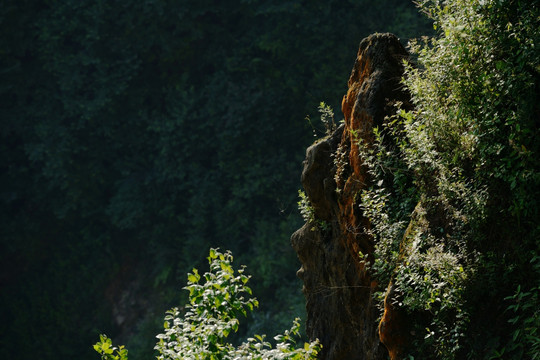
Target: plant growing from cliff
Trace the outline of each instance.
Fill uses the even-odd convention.
[[[337,125],[334,118],[334,112],[331,106],[328,105],[324,102],[320,102],[319,107],[318,105],[318,110],[320,114],[320,118],[325,128],[325,134],[328,135],[332,134],[336,129]]]
[[[312,128],[313,134],[316,138],[318,132],[322,132],[326,136],[331,135],[337,128],[337,124],[335,120],[334,113],[332,107],[324,102],[320,102],[318,107],[318,111],[320,115],[320,121],[324,127],[324,131],[320,131],[312,122],[310,116],[306,116],[306,120]]]
[[[315,218],[314,209],[309,199],[303,190],[298,190],[298,193],[300,200],[297,202],[298,208],[302,217],[305,222],[314,222]]]
[[[232,268],[233,255],[229,252],[222,253],[217,249],[211,249],[208,258],[210,270],[201,276],[196,268],[188,276],[187,286],[183,288],[189,291],[189,301],[182,311],[176,307],[166,313],[164,325],[164,332],[156,336],[159,340],[155,347],[159,354],[156,359],[163,360],[196,359],[205,360],[248,359],[315,359],[320,347],[317,341],[306,343],[300,348],[295,348],[300,326],[297,318],[290,329],[274,338],[278,343],[274,349],[264,336],[255,335],[239,346],[235,346],[228,341],[228,336],[238,330],[240,314],[245,316],[258,305],[258,301],[253,297],[247,283],[250,277],[244,274],[244,266],[236,271]],[[107,337],[102,335],[94,348],[101,355],[103,360],[127,360],[127,351],[123,347],[115,348]]]
[[[315,226],[311,229],[313,230],[317,227],[323,231],[327,231],[330,227],[327,221],[321,220],[316,218],[314,209],[307,195],[302,190],[298,190],[298,194],[301,199],[297,202],[298,208],[302,217],[306,223],[312,224]]]
[[[374,129],[374,141],[368,144],[359,144],[364,163],[371,177],[371,184],[362,194],[362,210],[372,223],[371,232],[375,240],[374,275],[384,284],[392,279],[401,296],[399,305],[409,313],[425,314],[416,320],[414,357],[435,356],[440,359],[489,358],[507,344],[504,357],[521,358],[515,347],[538,349],[538,335],[532,330],[537,324],[537,315],[524,316],[521,312],[510,319],[512,328],[483,329],[493,333],[481,339],[474,337],[473,328],[482,327],[493,314],[479,306],[485,301],[485,289],[491,293],[489,301],[496,308],[502,306],[504,299],[520,299],[536,306],[538,302],[531,291],[520,291],[508,298],[508,287],[514,282],[529,283],[527,288],[537,289],[538,273],[531,279],[524,279],[520,273],[530,273],[529,261],[540,253],[537,199],[540,187],[538,131],[537,127],[540,68],[540,8],[529,3],[517,1],[472,0],[434,1],[424,0],[418,4],[433,20],[440,35],[423,43],[411,42],[411,49],[418,57],[419,66],[407,66],[404,82],[411,94],[414,110],[402,109],[379,128]],[[501,322],[510,314],[500,314]],[[410,206],[418,201],[414,212]]]
[[[365,216],[370,220],[371,228],[366,231],[375,239],[376,253],[375,262],[372,269],[380,280],[388,283],[399,260],[399,247],[409,221],[409,217],[418,200],[416,190],[412,182],[409,171],[401,153],[399,132],[396,118],[387,120],[380,128],[375,126],[372,130],[373,134],[373,140],[368,143],[356,136],[360,156],[371,180],[367,188],[362,191],[360,206]]]
[[[467,277],[462,266],[460,254],[448,250],[445,239],[447,235],[443,229],[431,229],[424,206],[429,202],[415,182],[406,153],[411,148],[406,136],[406,123],[412,119],[407,113],[401,112],[397,115],[386,119],[381,128],[373,128],[373,139],[372,143],[358,142],[359,151],[371,180],[370,185],[361,192],[361,208],[364,214],[370,221],[371,226],[368,231],[374,239],[375,245],[374,262],[371,268],[374,276],[385,285],[392,281],[401,295],[398,305],[411,313],[421,313],[428,312],[432,314],[432,321],[415,330],[423,335],[421,349],[436,349],[439,354],[452,353],[467,321],[467,316],[462,310],[462,295],[465,281]],[[377,292],[377,297],[381,302],[381,310],[384,292]]]

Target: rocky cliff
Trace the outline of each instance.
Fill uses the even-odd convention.
[[[324,347],[320,358],[324,360],[384,359],[389,355],[395,357],[402,345],[404,338],[395,327],[400,318],[388,306],[379,336],[379,314],[372,296],[378,286],[364,266],[364,261],[372,258],[375,244],[367,231],[370,225],[360,209],[358,195],[370,180],[359,152],[358,142],[370,143],[373,137],[372,128],[382,123],[385,117],[391,113],[396,102],[407,102],[408,98],[400,83],[403,72],[403,60],[408,54],[397,38],[390,34],[375,34],[361,41],[357,57],[348,84],[348,93],[343,97],[342,108],[345,123],[326,138],[318,141],[307,149],[302,176],[302,184],[313,208],[314,220],[307,223],[292,235],[292,244],[302,264],[297,276],[303,279],[307,313],[307,333],[312,338],[318,338]]]

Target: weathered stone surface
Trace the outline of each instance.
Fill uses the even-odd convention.
[[[378,313],[372,296],[377,286],[364,266],[359,253],[372,257],[374,246],[372,238],[366,233],[370,223],[362,215],[359,205],[359,195],[369,181],[359,153],[358,140],[368,143],[372,141],[372,126],[382,123],[385,116],[391,114],[395,101],[407,101],[408,97],[404,92],[400,81],[403,71],[402,61],[408,54],[396,37],[390,34],[376,34],[362,40],[348,85],[349,89],[342,102],[342,109],[346,122],[329,137],[314,144],[307,150],[302,177],[302,183],[314,209],[316,221],[305,225],[293,234],[291,241],[302,264],[297,276],[303,279],[307,313],[307,333],[312,338],[318,338],[324,346],[320,358],[326,360],[382,359],[387,358],[388,352],[379,340],[378,327]],[[386,323],[382,328],[381,339],[393,338],[390,333],[385,333],[385,329],[392,329],[391,323]],[[387,319],[392,318],[389,312]]]

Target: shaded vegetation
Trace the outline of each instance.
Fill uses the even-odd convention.
[[[422,18],[411,3],[396,0],[378,1],[129,1],[6,1],[0,6],[0,119],[1,183],[0,202],[2,310],[0,358],[96,358],[89,345],[101,331],[128,344],[132,360],[151,356],[152,336],[160,329],[162,311],[179,301],[175,285],[214,245],[231,249],[253,274],[255,290],[263,301],[260,311],[241,332],[275,333],[303,310],[303,300],[294,274],[298,265],[287,239],[301,221],[296,206],[301,159],[312,132],[304,120],[306,114],[314,115],[321,99],[339,99],[344,91],[346,75],[353,60],[351,53],[361,38],[374,31],[391,31],[406,39],[425,33],[428,21]]]

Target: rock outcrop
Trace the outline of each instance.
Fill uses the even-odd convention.
[[[364,266],[364,259],[372,259],[375,244],[367,231],[370,225],[359,207],[359,196],[370,180],[359,152],[358,141],[369,144],[373,139],[372,128],[383,123],[385,116],[391,114],[397,101],[406,102],[408,98],[400,83],[403,72],[403,60],[408,54],[397,38],[390,34],[374,34],[362,41],[348,84],[348,91],[341,104],[345,122],[333,134],[317,142],[307,149],[302,176],[302,183],[313,208],[315,220],[307,223],[292,235],[292,244],[302,264],[297,276],[303,279],[307,313],[307,333],[312,338],[318,338],[324,346],[320,358],[324,360],[385,359],[390,353],[395,359],[402,345],[390,331],[395,330],[391,321],[382,326],[380,339],[378,325],[379,314],[372,296],[378,286]],[[387,320],[399,318],[390,313],[385,315]],[[380,342],[382,338],[386,347]]]

